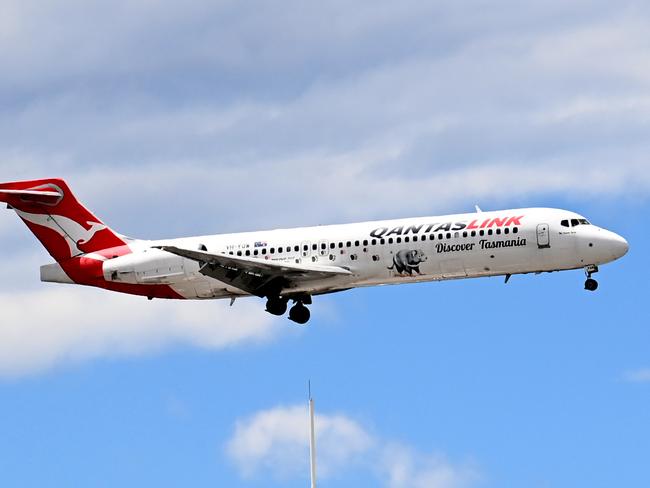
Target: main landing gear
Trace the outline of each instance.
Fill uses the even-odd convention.
[[[310,318],[310,311],[304,304],[312,304],[311,297],[312,296],[306,295],[294,298],[293,297],[294,304],[289,311],[289,319],[301,325],[307,323]],[[273,315],[280,316],[285,314],[287,310],[289,298],[281,297],[268,297],[265,310]]]
[[[305,304],[298,302],[289,310],[289,319],[301,325],[307,323],[310,317],[310,312],[308,308],[303,305]]]
[[[598,272],[598,267],[595,265],[590,265],[585,267],[585,271],[587,278],[584,286],[585,290],[591,291],[595,291],[598,287],[598,283],[595,279],[591,278],[592,274]]]
[[[273,315],[280,316],[286,314],[288,300],[280,297],[269,297],[266,304],[266,311]]]

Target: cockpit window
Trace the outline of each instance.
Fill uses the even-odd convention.
[[[584,219],[585,218],[581,218],[579,219],[571,219],[570,222],[570,226],[575,227],[575,226],[584,225],[591,225],[588,220]],[[562,224],[563,226],[565,221],[562,221]]]
[[[581,225],[591,225],[589,221],[583,218],[577,219],[575,218],[570,220],[566,219],[561,221],[561,226],[566,227],[573,227]]]

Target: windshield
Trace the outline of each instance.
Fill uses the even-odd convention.
[[[583,218],[574,218],[572,219],[566,219],[561,221],[561,226],[566,227],[573,227],[581,225],[591,225],[588,220],[587,220]]]

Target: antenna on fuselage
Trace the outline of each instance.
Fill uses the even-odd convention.
[[[476,204],[475,207],[475,209],[477,213],[481,213],[483,212],[481,208]]]
[[[315,433],[315,424],[314,405],[314,401],[311,394],[311,385],[309,380],[308,386],[309,392],[309,404],[310,426],[310,466],[311,488],[316,488],[316,456]]]

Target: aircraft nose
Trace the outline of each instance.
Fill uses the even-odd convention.
[[[613,251],[613,252],[617,259],[623,256],[627,253],[629,249],[629,245],[627,241],[621,236],[615,233],[611,233],[610,245]]]

